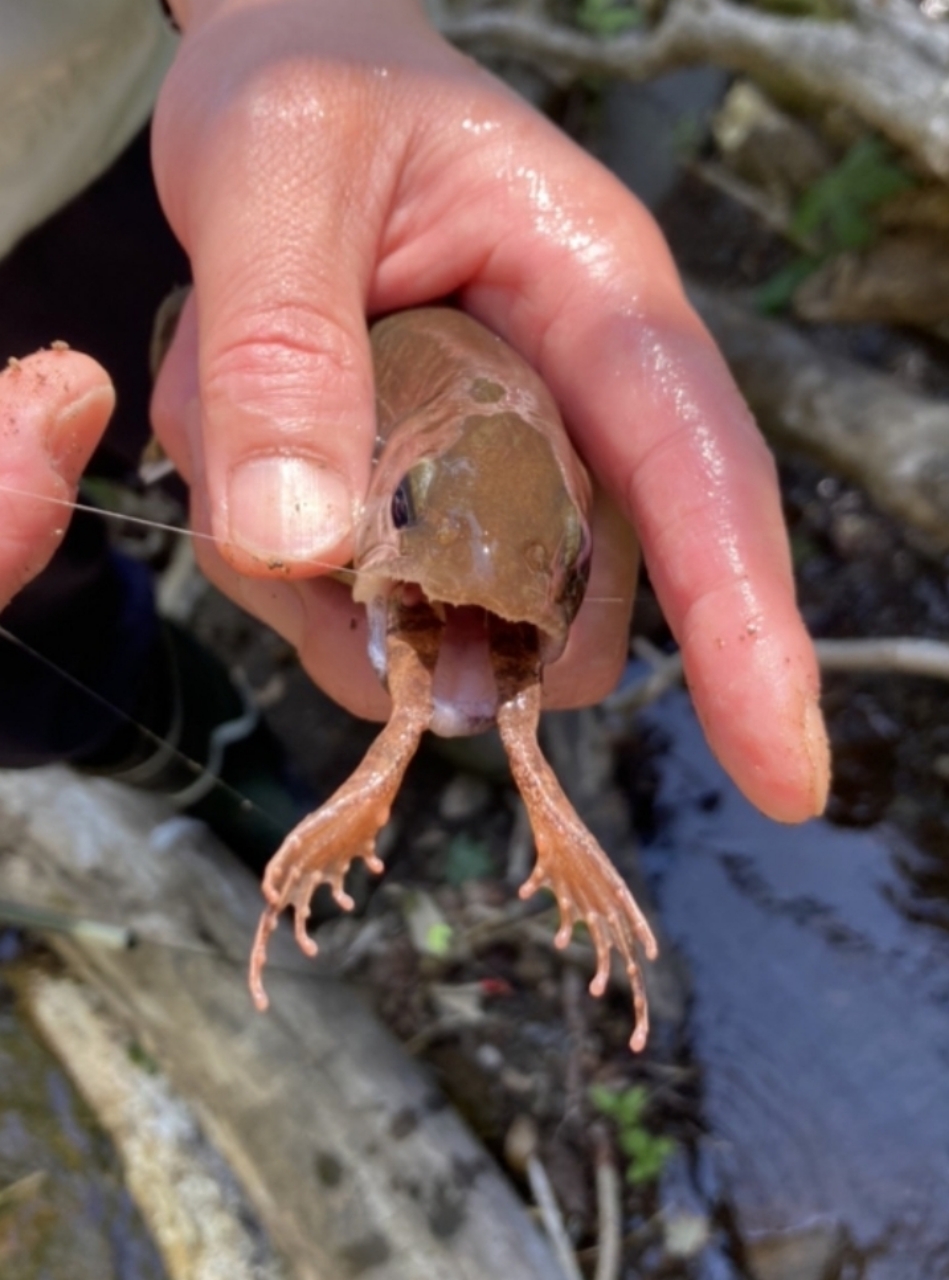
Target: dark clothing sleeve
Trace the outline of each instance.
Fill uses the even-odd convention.
[[[118,395],[117,411],[90,469],[97,474],[127,480],[133,476],[148,435],[148,349],[152,320],[163,297],[188,278],[187,262],[164,222],[151,181],[147,136],[143,134],[93,187],[28,236],[0,266],[0,358],[22,355],[60,339],[98,359],[115,379]],[[105,520],[77,512],[62,545],[46,570],[18,595],[0,617],[0,624],[42,658],[0,636],[0,767],[20,767],[94,755],[142,697],[148,656],[156,643],[158,625],[149,573],[143,566],[111,550]]]

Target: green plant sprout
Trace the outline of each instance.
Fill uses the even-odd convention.
[[[625,1178],[632,1186],[643,1187],[656,1181],[676,1147],[675,1140],[651,1133],[642,1122],[649,1105],[648,1091],[642,1086],[635,1086],[619,1091],[600,1085],[593,1085],[589,1092],[590,1101],[598,1112],[612,1121],[616,1129],[619,1146],[626,1159]]]
[[[643,14],[636,6],[611,0],[579,0],[574,15],[577,25],[582,29],[600,37],[609,37],[642,25],[643,21]]]
[[[877,136],[869,136],[856,141],[835,167],[816,182],[801,196],[790,223],[789,235],[796,243],[808,246],[807,250],[761,285],[756,293],[756,304],[762,312],[775,312],[786,308],[798,286],[828,259],[838,253],[866,248],[876,240],[879,230],[875,212],[884,203],[915,185],[914,179],[893,159],[889,147]]]
[[[861,249],[872,243],[878,234],[877,224],[872,214],[883,203],[915,185],[913,180],[892,157],[889,149],[879,137],[867,136],[854,143],[840,162],[802,195],[791,223],[792,234],[803,240],[815,240],[831,251]]]
[[[454,931],[451,925],[446,922],[436,922],[429,927],[425,936],[425,950],[427,954],[439,958],[444,958],[450,953],[454,936]]]
[[[488,878],[494,873],[494,862],[487,842],[460,833],[451,840],[446,851],[444,877],[448,884],[457,887],[469,881]]]

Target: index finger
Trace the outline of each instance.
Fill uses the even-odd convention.
[[[818,702],[819,680],[814,649],[798,612],[774,463],[710,336],[688,303],[665,243],[648,213],[618,182],[559,135],[546,139],[544,190],[529,180],[513,184],[500,215],[507,227],[497,250],[465,292],[465,304],[527,355],[548,381],[589,464],[637,529],[651,578],[671,628],[682,647],[686,674],[703,727],[718,757],[752,801],[777,820],[799,821],[823,809],[829,780],[828,749]]]
[[[4,608],[15,593],[45,567],[61,540],[68,524],[79,478],[106,425],[114,405],[114,390],[104,369],[87,356],[69,350],[47,350],[10,363],[0,374],[0,608]]]

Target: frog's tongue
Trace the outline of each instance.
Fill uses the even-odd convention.
[[[430,729],[441,737],[465,736],[486,730],[494,724],[498,708],[497,682],[490,651],[490,614],[482,608],[473,606],[432,605],[432,625],[441,631],[433,683],[433,712]],[[381,678],[385,677],[386,636],[394,614],[391,606],[393,594],[397,594],[403,604],[412,605],[417,597],[424,598],[416,585],[402,583],[392,592],[374,598],[368,605],[370,628],[370,657]]]
[[[444,608],[444,630],[433,682],[433,704],[432,731],[444,737],[464,736],[485,730],[495,722],[498,705],[497,684],[490,657],[488,616],[483,609],[465,606]]]
[[[499,706],[496,666],[492,656],[492,645],[496,642],[497,616],[480,607],[470,606],[433,606],[445,623],[433,684],[434,712],[431,729],[442,737],[464,736],[483,731],[495,723]],[[548,636],[533,624],[513,624],[513,635],[522,637],[525,647],[538,654],[541,666],[554,662],[563,652],[567,637]]]

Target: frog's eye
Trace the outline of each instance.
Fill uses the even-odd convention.
[[[422,458],[407,471],[393,494],[390,507],[391,518],[394,526],[397,530],[417,525],[426,515],[426,504],[430,488],[439,468],[432,458]]]
[[[401,529],[415,523],[416,516],[409,477],[405,476],[393,494],[390,507],[393,526],[397,529]]]

